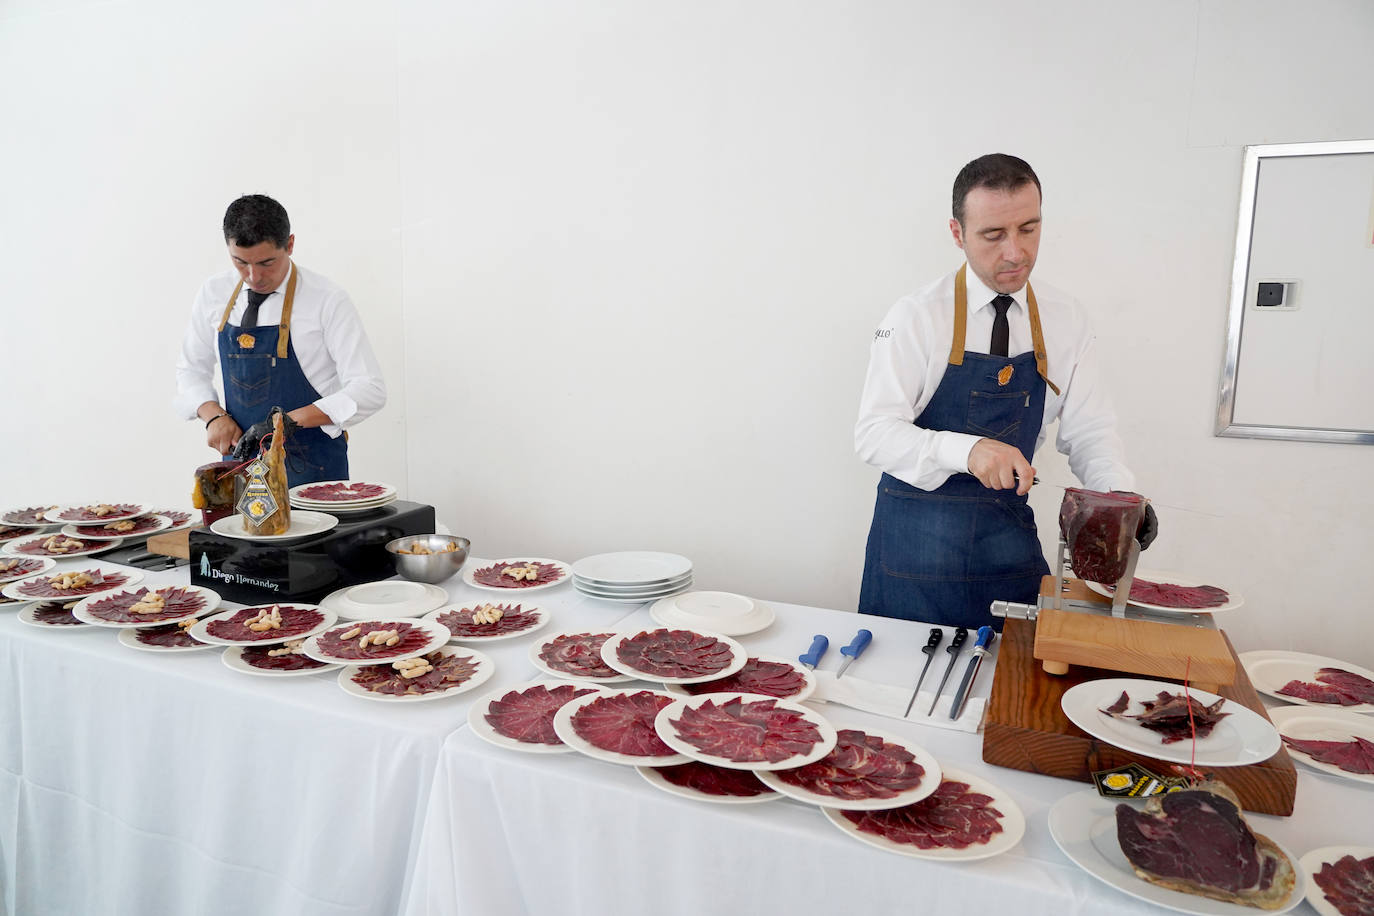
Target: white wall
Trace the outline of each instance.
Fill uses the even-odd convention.
[[[357,472],[404,483],[486,555],[529,553],[563,557],[642,546],[692,555],[703,583],[793,602],[853,607],[876,474],[853,458],[850,434],[872,329],[895,297],[960,263],[945,227],[951,178],[967,159],[997,149],[1029,158],[1045,183],[1045,237],[1037,276],[1074,291],[1094,312],[1140,488],[1158,504],[1163,532],[1147,563],[1209,577],[1247,596],[1247,607],[1223,622],[1240,648],[1289,646],[1374,666],[1374,627],[1360,600],[1373,593],[1369,448],[1219,439],[1212,436],[1244,144],[1374,137],[1370,57],[1374,8],[1362,1],[1181,0],[1138,6],[1081,2],[950,4],[774,2],[575,3],[402,0],[394,13],[359,3],[246,3],[225,14],[150,0],[61,6],[11,0],[0,11],[0,86],[0,117],[25,129],[0,135],[5,175],[0,212],[9,316],[23,309],[38,345],[0,366],[6,391],[25,390],[18,427],[47,450],[0,457],[6,503],[64,495],[80,480],[173,499],[202,455],[195,430],[168,419],[171,358],[195,284],[223,261],[214,227],[226,201],[243,190],[274,192],[294,212],[303,262],[343,282],[361,303],[392,387],[392,403],[354,438]],[[82,377],[36,386],[152,334],[146,365],[119,390],[122,415],[86,417],[79,448],[42,422],[90,403],[74,392]],[[1033,501],[1049,534],[1060,495],[1046,485]],[[1038,462],[1045,482],[1072,482],[1061,459],[1049,452]],[[270,149],[244,145],[247,132],[269,136]]]

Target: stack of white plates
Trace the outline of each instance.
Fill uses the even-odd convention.
[[[680,555],[647,551],[627,551],[595,555],[576,561],[571,567],[574,586],[581,593],[603,600],[627,603],[641,603],[680,593],[690,588],[693,581],[692,562]]]
[[[322,511],[340,515],[360,513],[373,511],[395,501],[397,494],[396,488],[388,484],[363,481],[324,481],[299,485],[289,490],[290,505],[294,508],[312,511]]]

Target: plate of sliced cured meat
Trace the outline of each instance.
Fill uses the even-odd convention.
[[[21,622],[40,627],[75,630],[87,628],[85,624],[71,613],[76,602],[48,601],[25,605],[19,612],[18,617]]]
[[[1374,713],[1374,671],[1342,661],[1317,655],[1284,650],[1259,650],[1242,653],[1238,656],[1257,691],[1289,703],[1326,708],[1339,708],[1358,713]]]
[[[604,684],[625,682],[635,679],[617,671],[606,664],[601,655],[602,645],[609,639],[618,635],[614,630],[561,631],[545,637],[530,647],[529,659],[542,673],[561,678],[569,678]]]
[[[197,520],[199,513],[193,514],[188,511],[176,509],[153,509],[150,514],[165,517],[169,522],[169,526],[164,530],[170,532],[192,527],[198,524]]]
[[[124,587],[137,584],[143,577],[142,572],[109,564],[97,563],[81,569],[60,570],[32,576],[6,585],[0,590],[5,595],[17,601],[82,599],[91,596],[115,591]]]
[[[728,637],[685,629],[658,628],[635,632],[624,632],[606,640],[601,649],[602,659],[612,668],[628,676],[669,684],[689,684],[729,676],[740,670],[747,661],[748,654],[739,643]]]
[[[56,560],[48,557],[0,556],[0,584],[5,584],[35,575],[46,572],[56,565]]]
[[[569,746],[591,757],[612,763],[655,766],[686,762],[689,758],[666,745],[653,726],[661,710],[673,704],[673,697],[661,692],[637,688],[614,689],[599,688],[592,693],[574,698],[559,708],[553,719],[555,734]]]
[[[1308,879],[1306,898],[1321,916],[1366,916],[1374,912],[1374,846],[1330,846],[1312,850],[1300,858],[1299,866]]]
[[[191,585],[181,586],[165,585],[127,588],[104,594],[84,598],[73,610],[74,615],[84,623],[95,626],[114,627],[147,627],[170,624],[208,614],[220,604],[220,595],[209,588]]]
[[[0,543],[9,541],[39,533],[45,529],[35,526],[17,526],[0,524]]]
[[[197,621],[193,617],[179,622],[152,627],[124,628],[119,631],[118,639],[121,644],[137,650],[167,653],[193,651],[216,648],[191,637],[190,631]]]
[[[540,680],[505,687],[480,699],[468,711],[468,723],[474,733],[485,740],[503,748],[531,753],[565,753],[575,751],[559,738],[553,727],[553,717],[563,705],[580,696],[595,692],[596,688],[566,681]]]
[[[836,730],[823,716],[809,708],[789,701],[749,694],[709,694],[677,700],[661,712],[655,722],[659,735],[669,746],[693,759],[729,768],[752,770],[776,770],[800,767],[820,759],[833,749],[837,739]]]
[[[1063,693],[1060,706],[1071,722],[1087,733],[1114,746],[1165,761],[1196,764],[1200,766],[1236,766],[1260,763],[1277,753],[1281,744],[1277,730],[1265,717],[1236,702],[1202,690],[1173,683],[1133,678],[1110,678],[1079,683]]]
[[[55,524],[46,518],[46,511],[59,508],[55,506],[37,506],[7,510],[0,513],[0,524],[7,526],[49,527]]]
[[[498,591],[530,591],[551,588],[568,580],[570,567],[561,561],[542,558],[510,558],[496,561],[485,566],[464,568],[462,578],[465,583],[476,588]]]
[[[171,520],[159,515],[148,514],[137,517],[101,524],[80,525],[66,524],[61,529],[61,533],[69,537],[90,540],[109,541],[137,537],[145,537],[171,527]]]
[[[3,553],[12,556],[50,557],[56,559],[84,556],[113,549],[122,543],[122,539],[99,540],[74,537],[57,532],[48,532],[25,538],[4,542]]]
[[[1280,733],[1282,741],[1294,758],[1315,769],[1374,785],[1374,717],[1367,716],[1338,709],[1323,709],[1299,706],[1285,706],[1271,709],[1267,712]]]
[[[102,525],[125,519],[132,519],[147,513],[149,508],[140,504],[124,503],[92,503],[90,504],[58,507],[45,511],[45,517],[49,523],[88,525]]]
[[[720,767],[694,760],[685,763],[658,767],[640,766],[637,771],[652,785],[673,794],[694,800],[727,804],[747,804],[771,801],[784,797],[762,781],[758,774],[751,771]]]
[[[211,644],[225,646],[258,645],[281,643],[289,640],[306,638],[322,631],[334,624],[336,620],[333,612],[312,604],[284,602],[279,604],[261,605],[223,612],[201,620],[191,628],[191,634],[195,639]]]
[[[800,801],[828,807],[837,806],[847,810],[879,810],[909,805],[934,793],[941,784],[941,767],[930,753],[906,740],[870,729],[838,729],[835,747],[821,759],[797,768],[759,772],[759,778],[774,790]]]
[[[349,665],[370,665],[395,662],[427,654],[448,642],[450,635],[446,628],[432,621],[386,619],[371,621],[349,621],[309,637],[304,644],[304,653],[319,661]]]
[[[988,858],[1007,851],[1017,845],[1025,831],[1025,816],[1011,797],[992,783],[963,771],[946,769],[935,791],[919,801],[901,807],[870,811],[828,807],[822,809],[827,818],[844,833],[879,849],[913,857],[946,860],[974,860]]]
[[[1141,570],[1134,577],[1127,603],[1142,608],[1167,613],[1211,613],[1239,608],[1245,603],[1242,596],[1195,577],[1169,571]],[[1109,598],[1114,594],[1115,584],[1103,584],[1085,580],[1085,584],[1094,591]]]
[[[396,497],[396,487],[388,484],[363,481],[324,481],[315,483],[304,484],[291,488],[287,493],[292,500],[322,504],[372,503],[380,500]]]
[[[367,699],[391,702],[418,702],[435,700],[467,692],[484,684],[495,671],[494,662],[481,652],[466,647],[445,646],[423,655],[384,664],[346,666],[338,675],[339,686],[347,693]]]
[[[540,608],[517,602],[478,602],[442,608],[426,615],[423,619],[438,622],[451,632],[451,641],[461,643],[498,641],[522,636],[535,632],[547,624],[550,618],[549,614]]]
[[[691,696],[721,692],[754,694],[802,702],[816,690],[816,679],[809,669],[781,657],[769,656],[749,656],[739,670],[727,676],[712,680],[686,684],[668,683],[665,689],[677,696]]]
[[[228,646],[222,654],[221,659],[225,666],[237,672],[256,676],[279,677],[296,677],[334,671],[343,667],[338,664],[321,662],[304,654],[302,650],[304,639],[293,639],[284,643],[250,646]]]

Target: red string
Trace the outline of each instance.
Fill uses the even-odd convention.
[[[1185,676],[1183,684],[1188,713],[1191,738],[1191,753],[1189,765],[1189,775],[1196,780],[1201,780],[1201,775],[1196,769],[1195,764],[1197,739],[1191,697],[1189,691],[1189,676],[1191,664],[1191,656],[1186,659]]]

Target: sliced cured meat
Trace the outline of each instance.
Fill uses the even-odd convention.
[[[180,618],[199,612],[207,607],[208,601],[199,591],[183,587],[168,586],[154,589],[143,587],[94,600],[85,607],[92,616],[113,623],[145,623]],[[134,609],[148,604],[152,598],[160,598],[162,610],[142,613]]]
[[[646,677],[688,678],[706,675],[725,670],[735,659],[734,651],[730,645],[717,638],[689,630],[655,629],[622,640],[615,650],[616,658],[627,667]]]
[[[487,637],[522,632],[538,625],[543,617],[532,608],[526,611],[520,604],[501,605],[476,605],[439,614],[435,619],[449,630],[454,638],[468,638]],[[480,611],[489,606],[501,611],[501,617],[492,623],[477,622],[473,617]]]
[[[537,685],[518,691],[511,691],[489,704],[485,720],[498,733],[513,740],[529,744],[559,745],[563,743],[554,731],[553,718],[559,708],[576,697],[593,692],[593,688],[581,688],[569,684],[552,687]]]
[[[164,626],[140,628],[133,631],[135,640],[143,645],[154,646],[161,648],[197,648],[206,645],[191,637],[188,628],[175,624],[162,625]]]
[[[1228,592],[1212,585],[1186,586],[1170,583],[1159,583],[1136,577],[1132,582],[1129,596],[1130,600],[1158,606],[1183,609],[1202,609],[1219,607],[1231,600]],[[1107,584],[1108,591],[1115,591],[1115,584]]]
[[[398,621],[372,621],[355,624],[349,627],[337,627],[320,635],[317,640],[318,649],[322,654],[341,659],[387,659],[414,652],[428,644],[432,638],[430,631],[412,624]],[[399,641],[394,645],[374,645],[370,640],[366,646],[360,645],[364,637],[372,633],[383,633],[394,630]]]
[[[352,682],[362,688],[371,692],[389,696],[416,696],[446,691],[463,684],[477,672],[479,665],[474,657],[459,653],[447,654],[437,651],[422,657],[432,668],[425,673],[411,678],[405,677],[402,671],[390,664],[360,666],[351,676]]]
[[[679,738],[706,754],[742,763],[766,762],[777,763],[809,753],[822,739],[821,731],[801,714],[790,709],[778,707],[774,698],[751,701],[734,698],[719,704],[709,699],[694,707],[686,707],[679,718],[670,720]]]
[[[16,545],[13,549],[27,555],[59,558],[66,556],[110,547],[109,542],[71,537],[59,534],[38,537]]]
[[[28,598],[66,598],[83,597],[117,588],[130,581],[128,576],[118,572],[104,573],[98,569],[74,571],[66,571],[47,576],[37,577],[23,581],[14,586],[8,586]],[[63,583],[72,581],[71,576],[83,577],[87,583],[63,587]]]
[[[1351,741],[1300,740],[1281,735],[1282,740],[1290,747],[1318,761],[1352,773],[1374,775],[1374,743],[1358,735]]]
[[[1139,878],[1171,889],[1235,903],[1271,909],[1279,908],[1288,900],[1296,880],[1293,865],[1273,841],[1252,831],[1241,813],[1235,793],[1222,783],[1208,782],[1195,788],[1152,797],[1141,810],[1122,803],[1116,809],[1117,834],[1121,849]]]
[[[19,527],[0,524],[0,542],[11,540],[36,533],[40,530],[35,527]]]
[[[34,606],[31,612],[33,617],[39,622],[52,626],[84,626],[85,624],[74,616],[71,610],[75,603],[54,601],[46,602]]]
[[[897,808],[874,811],[840,811],[860,831],[877,835],[896,843],[911,845],[923,849],[949,848],[961,849],[986,843],[1004,829],[1001,823],[1002,813],[993,807],[991,796],[972,791],[968,783],[945,779],[932,795],[915,803]]]
[[[41,560],[27,557],[0,557],[0,582],[7,582],[16,580],[43,570],[45,565],[51,567],[51,563],[45,563]]]
[[[772,789],[765,785],[750,771],[725,768],[697,761],[655,768],[658,774],[672,784],[710,795],[726,797],[751,797],[772,793]]]
[[[85,536],[103,538],[128,537],[158,530],[162,525],[154,515],[149,514],[134,518],[102,525],[83,525],[80,529]]]
[[[1101,583],[1115,583],[1124,574],[1129,557],[1129,545],[1144,517],[1147,501],[1138,494],[1121,492],[1102,492],[1073,488],[1066,488],[1059,515],[1060,532],[1069,548],[1072,568],[1079,578]]]
[[[807,685],[806,677],[790,664],[766,661],[751,656],[739,671],[726,677],[706,682],[683,685],[683,689],[694,695],[719,692],[737,692],[784,698],[790,697],[803,692]]]
[[[322,613],[311,608],[282,604],[273,606],[279,609],[282,620],[280,628],[263,631],[250,630],[247,622],[258,617],[265,610],[262,606],[243,609],[229,618],[209,622],[206,627],[207,634],[221,639],[242,642],[275,643],[294,638],[317,627],[326,619]]]
[[[380,497],[386,493],[386,487],[364,482],[336,483],[312,485],[297,491],[297,495],[306,499],[334,502],[360,501]]]
[[[784,782],[818,795],[826,795],[844,801],[892,798],[919,785],[925,770],[905,748],[859,730],[846,729],[837,731],[837,743],[831,752],[819,760],[795,769],[776,771],[776,775]]]
[[[658,737],[654,727],[654,720],[660,710],[673,702],[669,697],[646,690],[600,697],[579,708],[571,717],[571,725],[576,734],[590,744],[603,750],[630,756],[655,757],[669,756],[676,753]]]
[[[1154,700],[1141,701],[1144,712],[1138,715],[1127,715],[1124,711],[1129,705],[1128,693],[1124,692],[1113,705],[1099,711],[1120,719],[1135,719],[1142,727],[1161,733],[1163,745],[1191,739],[1195,731],[1197,739],[1207,738],[1218,723],[1231,713],[1220,712],[1226,701],[1222,697],[1210,706],[1182,693],[1176,694],[1160,691]]]
[[[1327,862],[1312,876],[1327,900],[1342,916],[1371,916],[1374,912],[1374,856],[1362,859],[1347,854],[1335,862]]]
[[[601,655],[601,646],[615,633],[585,633],[581,634],[565,634],[551,640],[540,650],[539,657],[551,669],[577,677],[598,679],[622,677],[620,673],[606,665]]]
[[[1365,704],[1374,704],[1374,682],[1360,675],[1337,668],[1321,668],[1316,673],[1316,683],[1293,680],[1275,692],[1314,703],[1350,706]]]
[[[558,565],[536,561],[516,560],[487,567],[474,571],[472,577],[475,582],[488,587],[517,589],[528,588],[557,581],[565,575],[563,571]],[[525,569],[533,571],[533,579],[523,575],[518,579],[512,570]]]
[[[169,519],[174,527],[180,526],[190,522],[192,517],[191,513],[179,510],[171,510],[162,509],[158,510],[154,510],[152,514],[161,515]]]
[[[47,510],[59,508],[55,506],[31,507],[8,511],[0,516],[0,523],[12,526],[39,526],[53,524],[43,515]]]
[[[246,664],[263,670],[293,671],[332,667],[326,663],[315,660],[298,651],[290,652],[281,652],[279,646],[249,646],[242,649],[240,660]],[[272,651],[277,651],[281,654],[271,655]]]
[[[136,504],[106,503],[69,507],[58,513],[56,517],[64,522],[79,524],[84,523],[103,522],[110,519],[120,517],[127,517],[139,513],[142,507]]]

